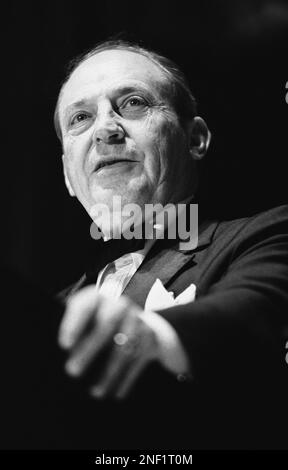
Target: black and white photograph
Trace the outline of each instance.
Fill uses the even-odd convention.
[[[92,465],[191,464],[198,451],[288,451],[288,126],[288,3],[283,0],[208,0],[184,2],[137,2],[33,3],[12,1],[3,8],[2,75],[3,122],[2,126],[1,313],[0,459],[17,451],[90,451]]]

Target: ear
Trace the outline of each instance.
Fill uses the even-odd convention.
[[[201,160],[205,155],[208,149],[211,139],[211,134],[204,120],[201,117],[197,116],[189,123],[188,133],[189,131],[189,137],[190,153],[194,160]]]
[[[65,162],[64,163],[65,157],[63,153],[62,157],[63,169],[65,184],[68,191],[71,197],[72,195],[72,197],[76,196],[73,190],[71,185],[66,171]]]

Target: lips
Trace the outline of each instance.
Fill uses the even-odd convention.
[[[105,167],[115,165],[113,164],[121,163],[125,163],[136,162],[133,160],[124,159],[118,158],[105,158],[107,159],[102,159],[99,161],[97,163],[95,167],[94,172],[96,172]]]

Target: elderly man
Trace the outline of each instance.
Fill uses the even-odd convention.
[[[104,238],[94,243],[101,248],[93,254],[93,267],[72,287],[65,290],[66,310],[59,329],[59,344],[67,352],[66,373],[85,386],[95,402],[118,398],[133,401],[147,387],[153,390],[150,411],[154,400],[160,414],[161,398],[165,401],[165,412],[161,416],[163,426],[157,428],[164,444],[179,443],[185,427],[183,420],[192,428],[189,436],[185,430],[185,445],[214,446],[253,445],[254,429],[266,428],[259,445],[269,444],[269,420],[276,410],[273,398],[265,410],[267,421],[265,428],[262,412],[270,392],[279,377],[287,378],[288,368],[285,362],[285,329],[287,325],[288,285],[288,207],[279,207],[253,217],[226,222],[205,220],[201,210],[197,245],[184,250],[179,248],[179,237],[170,238],[165,224],[162,228],[162,239],[144,237],[131,243],[125,239],[123,227],[130,228],[125,210],[129,204],[137,204],[143,214],[148,204],[174,205],[194,203],[197,186],[197,161],[204,157],[210,143],[210,133],[204,120],[197,115],[195,101],[185,78],[176,65],[164,57],[136,45],[120,41],[102,43],[75,62],[61,89],[55,114],[56,129],[62,144],[65,181],[71,197],[75,195],[92,218],[98,204],[104,205],[112,216],[114,197],[120,197],[120,214],[116,222],[116,234],[122,233],[122,239],[113,240],[110,217],[94,219]],[[157,388],[167,377],[167,387],[157,396]],[[157,372],[149,376],[149,368],[155,365]],[[149,434],[153,434],[154,420],[150,414],[151,426]],[[264,398],[259,395],[265,386],[268,391]],[[178,411],[177,417],[172,417],[175,406]],[[148,222],[143,215],[141,222]]]

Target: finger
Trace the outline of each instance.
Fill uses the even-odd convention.
[[[146,367],[149,361],[144,359],[145,358],[141,358],[130,370],[128,374],[124,377],[122,382],[119,385],[116,392],[115,393],[115,397],[120,400],[126,398],[135,384],[135,383],[145,367]]]
[[[101,301],[100,296],[96,294],[95,286],[87,286],[73,296],[68,302],[65,314],[60,326],[58,339],[60,347],[67,349],[73,347],[82,333]]]
[[[120,346],[115,346],[109,362],[103,375],[97,385],[93,387],[92,394],[95,396],[102,397],[113,394],[118,388],[122,381],[126,381],[126,377],[130,375],[130,371],[135,370],[131,378],[131,387],[133,384],[133,378],[135,373],[135,380],[137,376],[137,370],[141,371],[141,365],[147,363],[155,357],[154,350],[154,345],[155,339],[154,334],[143,321],[134,316],[127,317],[122,325],[122,332],[128,337],[128,342]]]
[[[113,396],[119,385],[119,383],[123,382],[133,369],[137,369],[140,367],[140,363],[144,360],[139,356],[135,355],[129,351],[129,349],[124,346],[115,346],[110,358],[109,363],[102,377],[98,383],[91,388],[90,392],[92,396],[99,398],[103,398],[109,396]]]
[[[112,337],[118,327],[118,324],[122,319],[116,314],[113,319],[103,325],[97,323],[88,336],[81,341],[73,351],[71,356],[65,366],[66,370],[70,375],[79,376],[86,372],[89,367],[97,358],[103,350],[108,348],[110,342],[113,348]]]
[[[71,375],[78,376],[84,373],[91,364],[93,360],[96,360],[101,351],[109,346],[109,342],[113,346],[112,339],[117,330],[121,329],[121,324],[127,310],[127,302],[123,299],[119,299],[117,303],[113,302],[102,296],[98,306],[97,315],[97,320],[91,331],[83,338],[78,343],[72,352],[72,354],[66,364],[66,371]]]

